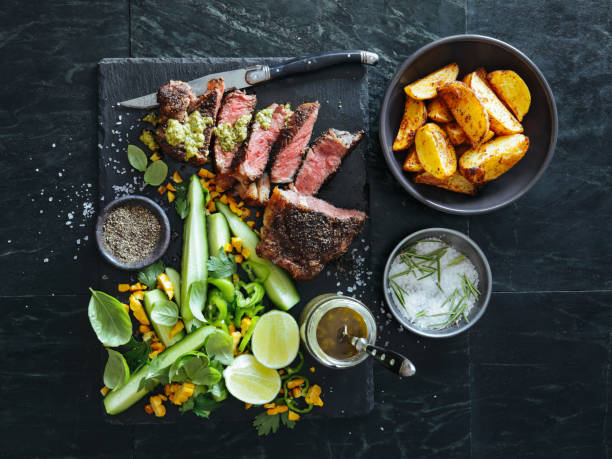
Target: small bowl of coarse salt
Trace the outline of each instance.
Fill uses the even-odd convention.
[[[492,288],[492,277],[490,267],[486,257],[480,248],[467,236],[457,231],[443,228],[430,228],[413,233],[402,240],[393,250],[386,263],[383,280],[385,299],[393,315],[406,328],[419,335],[432,338],[441,338],[454,336],[468,329],[476,323],[484,313],[490,299]]]
[[[170,235],[170,224],[167,216],[161,207],[149,198],[142,196],[132,195],[119,198],[109,203],[98,216],[96,227],[96,241],[101,254],[108,262],[117,268],[127,270],[139,270],[153,263],[162,257],[169,245]]]

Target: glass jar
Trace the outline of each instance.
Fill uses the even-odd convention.
[[[347,296],[332,294],[323,294],[312,299],[304,308],[301,313],[299,318],[300,330],[300,336],[306,348],[315,360],[328,367],[341,369],[351,367],[356,365],[367,359],[368,354],[364,352],[360,352],[353,356],[345,359],[337,359],[326,354],[321,348],[317,339],[317,328],[320,320],[327,312],[335,308],[341,307],[348,308],[359,314],[365,323],[367,328],[367,335],[366,339],[369,344],[374,344],[376,339],[376,327],[375,318],[366,306],[358,300]]]

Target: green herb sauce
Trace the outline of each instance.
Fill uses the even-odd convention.
[[[264,130],[268,130],[270,127],[272,119],[272,115],[273,111],[272,108],[265,108],[267,109],[263,109],[256,114],[255,118],[256,120]]]
[[[213,125],[213,121],[211,117],[202,117],[199,111],[195,111],[190,114],[186,123],[182,125],[177,119],[169,119],[165,135],[167,143],[175,147],[183,143],[186,151],[186,159],[190,158],[198,154],[198,150],[204,146],[204,132],[206,128]]]
[[[149,130],[143,130],[141,135],[139,138],[142,143],[148,147],[151,151],[155,151],[159,149],[159,145],[156,142],[154,138],[153,133]]]
[[[248,126],[252,118],[252,114],[246,114],[239,118],[233,126],[228,123],[223,123],[214,128],[215,135],[219,141],[223,151],[230,151],[234,149],[236,145],[240,144],[247,138],[248,130]]]
[[[159,120],[153,111],[143,118],[142,117],[142,121],[147,122],[155,126],[159,123]]]

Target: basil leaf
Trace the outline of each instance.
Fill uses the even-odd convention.
[[[151,317],[152,321],[158,324],[169,326],[174,326],[177,322],[179,317],[179,313],[178,306],[174,302],[167,300],[161,300],[154,303],[152,308]]]
[[[207,296],[207,281],[197,281],[190,284],[188,292],[188,304],[191,311],[195,318],[204,323],[208,322],[203,315],[202,311],[204,307]]]
[[[157,277],[164,271],[165,267],[163,262],[160,260],[155,263],[147,267],[138,273],[137,277],[139,282],[143,283],[151,290],[156,288],[157,282]]]
[[[130,371],[126,360],[122,354],[112,349],[107,349],[108,353],[108,359],[105,367],[103,379],[105,386],[111,389],[116,389],[123,385],[128,379],[130,375]]]
[[[151,349],[148,343],[143,341],[138,341],[132,337],[131,338],[127,345],[130,349],[123,354],[131,372],[134,373],[149,361],[148,355],[151,353]]]
[[[205,347],[206,348],[206,352],[211,359],[215,359],[219,362],[225,365],[230,365],[233,361],[233,339],[229,334],[221,330],[217,330],[208,337]]]
[[[175,193],[175,209],[179,216],[183,219],[187,218],[188,213],[187,198],[188,182],[182,182],[175,185],[176,192]]]
[[[104,344],[110,347],[115,347],[128,343],[132,335],[132,325],[128,313],[117,299],[103,292],[94,290],[90,288],[92,295],[88,307],[88,314],[91,325],[99,340]]]
[[[228,256],[225,252],[220,252],[218,257],[211,256],[207,262],[208,275],[213,278],[225,278],[231,276],[236,273],[236,264],[235,260],[233,256]]]
[[[149,185],[156,186],[160,185],[166,178],[168,173],[168,167],[164,161],[160,160],[155,161],[147,167],[144,176],[144,182]]]
[[[225,400],[228,396],[228,391],[222,378],[221,380],[212,386],[209,391],[213,399],[218,402]],[[217,371],[222,371],[221,369],[217,369]]]
[[[139,382],[138,390],[145,388],[150,391],[159,384],[170,384],[169,375],[170,366],[164,367],[165,368],[160,367],[160,363],[159,354],[152,359],[152,360],[149,366],[148,372],[145,378],[144,378]]]
[[[131,166],[137,170],[141,172],[145,171],[147,167],[147,161],[148,163],[147,157],[143,150],[138,147],[134,145],[128,145],[127,152],[128,160]]]
[[[199,394],[196,396],[192,397],[189,399],[179,407],[179,411],[183,413],[191,411],[198,416],[208,418],[213,410],[217,408],[220,404],[216,401],[208,397],[204,394]]]
[[[183,382],[190,378],[190,372],[200,367],[207,368],[210,362],[208,356],[201,352],[195,351],[191,351],[179,357],[171,366],[169,370],[169,377],[170,381]]]

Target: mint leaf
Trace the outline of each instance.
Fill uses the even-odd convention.
[[[155,263],[147,267],[138,273],[138,281],[144,284],[151,290],[156,288],[157,282],[157,277],[164,271],[165,267],[163,262],[160,260]]]
[[[151,313],[151,319],[153,322],[158,324],[172,327],[176,324],[179,318],[179,311],[178,306],[174,302],[167,300],[161,300],[154,303]]]
[[[220,252],[219,257],[211,256],[207,262],[208,272],[209,277],[216,278],[225,278],[231,276],[236,273],[236,264],[235,260],[233,256],[228,256],[225,252]]]
[[[150,355],[151,349],[148,343],[143,341],[138,341],[132,337],[128,343],[129,350],[125,351],[123,355],[129,367],[131,372],[134,373],[149,361],[148,355]]]

